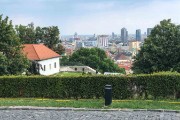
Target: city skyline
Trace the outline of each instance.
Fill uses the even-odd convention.
[[[164,0],[138,0],[140,1],[132,0],[85,0],[87,1],[79,0],[12,0],[14,1],[8,0],[0,0],[0,9],[3,15],[3,17],[8,16],[11,21],[12,19],[13,25],[20,25],[18,24],[26,25],[30,23],[30,22],[34,22],[35,26],[42,26],[40,27],[49,26],[58,26],[61,33],[61,35],[71,35],[76,32],[83,35],[88,34],[110,34],[113,32],[116,34],[120,34],[121,28],[125,27],[129,34],[135,34],[136,29],[141,29],[141,33],[147,32],[147,28],[152,28],[159,23],[162,19],[172,19],[172,22],[176,24],[180,24],[180,16],[177,12],[179,11],[180,7],[180,1],[176,0],[170,0],[172,1]]]

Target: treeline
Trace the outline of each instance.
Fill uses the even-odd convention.
[[[64,53],[64,49],[62,45],[61,46],[61,41],[59,37],[60,33],[59,28],[58,30],[58,26],[41,27],[39,26],[35,27],[34,24],[35,23],[31,23],[26,26],[22,25],[16,25],[15,28],[17,34],[20,39],[21,43],[24,44],[35,44],[42,43],[51,49],[60,54]]]

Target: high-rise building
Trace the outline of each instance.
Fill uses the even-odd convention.
[[[141,41],[141,31],[142,30],[138,29],[136,31],[136,41]]]
[[[132,54],[132,56],[136,56],[140,49],[141,43],[140,41],[130,41],[129,44],[129,50]]]
[[[99,35],[97,38],[97,47],[99,48],[103,48],[108,47],[108,44],[109,40],[108,35]]]
[[[147,36],[149,36],[151,34],[152,28],[147,28]]]
[[[123,43],[127,43],[128,41],[128,32],[126,28],[122,28],[121,31],[121,39]]]
[[[113,31],[112,33],[112,39],[116,38],[115,37],[115,35]]]
[[[96,34],[95,35],[94,33],[93,38],[96,38]]]
[[[74,34],[74,39],[79,37],[78,36],[77,32],[76,31]]]

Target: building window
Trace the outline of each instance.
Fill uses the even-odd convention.
[[[49,69],[51,69],[51,64],[49,64]]]
[[[44,71],[46,71],[46,65],[44,65]]]
[[[56,68],[56,61],[54,64],[54,68]]]

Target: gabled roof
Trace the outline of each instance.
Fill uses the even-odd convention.
[[[123,53],[120,53],[115,56],[115,60],[129,60],[130,58]]]
[[[60,55],[55,52],[44,45],[42,44],[24,44],[23,52],[27,57],[29,60],[42,60],[49,59],[57,57],[60,57]]]
[[[126,70],[130,70],[132,66],[132,64],[128,62],[126,63],[119,64],[117,65],[121,68],[124,68]]]

